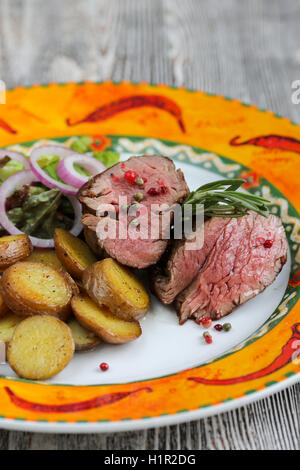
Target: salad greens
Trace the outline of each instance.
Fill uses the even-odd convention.
[[[43,186],[29,186],[25,185],[16,189],[15,193],[7,200],[8,209],[7,214],[9,219],[18,229],[27,234],[35,236],[39,238],[53,238],[54,232],[54,228],[58,227],[70,230],[73,224],[73,218],[74,212],[71,204],[65,196],[57,189],[49,189]]]
[[[71,145],[71,149],[79,153],[85,153],[92,152],[92,156],[100,161],[108,168],[119,162],[120,156],[119,154],[112,151],[105,151],[99,152],[93,151],[91,144],[93,142],[91,137],[81,136],[76,139]]]
[[[79,153],[87,153],[95,158],[100,161],[108,168],[119,162],[120,156],[119,154],[112,151],[108,151],[98,152],[92,151],[91,145],[92,143],[92,138],[85,136],[77,137],[71,145],[71,149]],[[44,169],[51,177],[57,181],[62,182],[57,173],[56,169],[60,159],[54,155],[50,155],[44,157],[39,160],[40,167]],[[74,167],[78,173],[87,176],[91,176],[90,173],[81,166],[77,164],[74,164]]]
[[[106,151],[102,152],[95,152],[93,155],[94,157],[100,161],[108,168],[119,162],[120,156],[120,155],[111,151]]]
[[[8,178],[14,174],[25,169],[22,163],[16,160],[13,160],[9,158],[9,161],[5,163],[4,167],[0,165],[0,184]]]
[[[71,149],[79,153],[86,153],[90,151],[91,151],[92,138],[87,136],[80,136],[74,140],[71,145]]]
[[[60,159],[58,156],[50,155],[48,156],[42,157],[38,162],[40,167],[44,169],[53,179],[57,181],[62,182],[57,173],[56,169]]]
[[[50,189],[40,183],[31,186],[25,185],[15,189],[14,194],[7,199],[7,215],[11,222],[16,225],[18,229],[30,235],[43,239],[53,238],[54,228],[58,227],[68,230],[72,227],[74,218],[74,210],[68,198],[62,194],[59,189]],[[91,146],[93,139],[87,136],[80,136],[73,141],[71,147],[75,151],[81,153],[87,153],[102,162],[105,166],[110,167],[119,161],[120,155],[111,151],[98,152],[94,152]],[[0,160],[0,184],[15,173],[24,170],[23,164],[8,157]],[[60,158],[54,155],[50,155],[40,158],[39,164],[51,177],[57,181],[61,181],[57,173],[57,168]],[[74,163],[74,168],[81,174],[87,176],[91,176],[84,168]],[[0,236],[6,234],[0,224]]]

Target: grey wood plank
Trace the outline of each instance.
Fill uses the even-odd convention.
[[[72,0],[44,2],[40,0],[0,0],[0,78],[10,86],[53,81],[106,80],[104,79],[143,81],[198,88],[251,102],[289,117],[300,123],[300,106],[291,103],[291,82],[300,78],[300,36],[299,32],[300,4],[292,0],[222,0],[120,0]],[[0,431],[0,449],[155,449],[159,450],[194,449],[299,449],[300,386],[296,385],[272,397],[228,413],[194,422],[169,427],[129,433],[81,435],[53,435]]]

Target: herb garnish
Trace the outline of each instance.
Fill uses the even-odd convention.
[[[229,180],[222,180],[206,184],[191,192],[182,205],[188,204],[192,204],[192,213],[196,214],[199,209],[199,204],[204,204],[204,217],[241,217],[247,214],[249,210],[256,212],[266,217],[268,216],[268,209],[266,205],[271,202],[262,197],[242,192],[237,192],[237,190],[245,181],[242,179],[233,179]]]

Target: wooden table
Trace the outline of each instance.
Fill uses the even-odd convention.
[[[291,104],[291,82],[300,78],[300,3],[293,0],[106,0],[54,0],[47,2],[40,0],[0,0],[0,77],[9,87],[40,82],[98,80],[106,79],[144,81],[196,88],[237,98],[273,110],[300,123],[300,105]],[[172,449],[299,449],[300,401],[300,386],[296,385],[274,396],[238,410],[196,422],[152,430],[108,435],[42,435],[27,433],[0,431],[0,449]]]

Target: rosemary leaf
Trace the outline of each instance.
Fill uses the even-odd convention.
[[[182,205],[188,204],[192,205],[192,213],[195,214],[199,212],[200,204],[204,205],[204,217],[241,217],[247,214],[249,210],[256,212],[266,217],[268,216],[268,210],[267,205],[269,201],[263,197],[237,191],[245,181],[241,179],[233,179],[229,180],[222,180],[206,184],[191,192]]]

